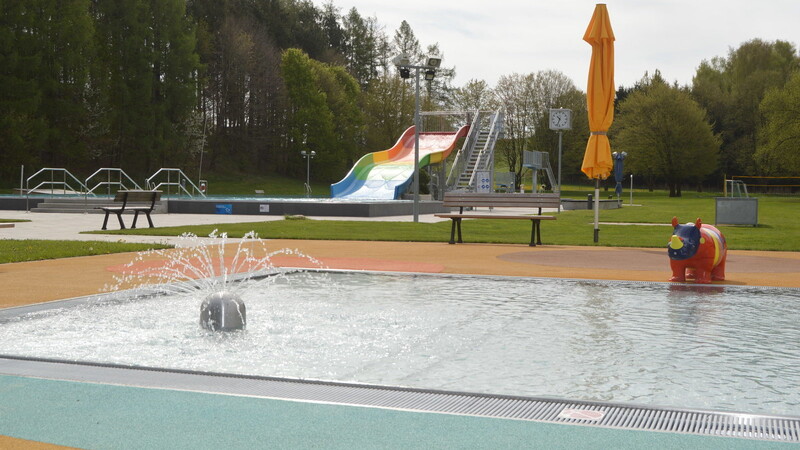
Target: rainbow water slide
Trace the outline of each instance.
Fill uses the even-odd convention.
[[[363,155],[342,181],[331,185],[331,196],[341,198],[384,199],[398,199],[412,181],[414,165],[414,126],[405,131],[392,148]],[[464,126],[456,132],[425,132],[419,134],[419,167],[442,162],[454,148],[458,139],[467,135],[470,126]]]

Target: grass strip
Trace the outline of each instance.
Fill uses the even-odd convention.
[[[673,216],[677,216],[680,222],[685,223],[700,218],[706,223],[714,224],[715,202],[714,197],[670,198],[659,196],[643,197],[641,205],[601,211],[600,242],[593,244],[593,212],[589,210],[566,211],[556,214],[557,221],[542,221],[542,240],[544,245],[565,245],[664,248],[673,230],[669,226]],[[300,220],[259,221],[240,223],[108,231],[103,233],[173,236],[188,232],[203,236],[215,231],[227,233],[231,237],[240,237],[253,230],[263,239],[303,239],[432,242],[448,242],[450,234],[450,221],[427,223],[307,219]],[[718,226],[726,237],[730,249],[782,251],[800,251],[800,223],[797,219],[800,199],[777,197],[764,197],[759,199],[759,227]],[[530,222],[522,221],[477,219],[464,221],[462,225],[464,241],[470,243],[493,243],[526,244],[530,238]]]
[[[33,240],[18,240],[2,239],[0,243],[0,263],[22,262],[83,256],[102,255],[118,253],[143,251],[151,249],[157,249],[170,248],[170,245],[92,241]]]

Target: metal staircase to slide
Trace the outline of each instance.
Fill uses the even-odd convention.
[[[447,178],[447,190],[475,191],[477,172],[493,169],[494,150],[497,140],[501,137],[503,128],[503,114],[499,110],[494,112],[477,111],[470,127],[470,133],[455,158]]]

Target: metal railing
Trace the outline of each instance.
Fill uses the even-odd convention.
[[[50,194],[56,196],[56,186],[61,186],[59,194],[82,194],[87,191],[86,186],[77,178],[64,168],[42,168],[34,174],[27,178],[26,183],[26,193],[33,191],[40,190],[42,187],[49,186]],[[42,181],[31,189],[30,182],[43,173],[50,173],[50,179]],[[61,173],[61,180],[56,180],[55,175]],[[73,181],[77,185],[78,190],[69,182]]]
[[[118,188],[115,190],[127,190],[129,189],[124,182],[127,182],[135,189],[141,190],[141,187],[126,174],[122,169],[116,168],[101,168],[85,179],[84,185],[88,187],[90,184],[90,180],[103,173],[106,173],[106,181],[99,182],[85,193],[88,195],[94,195],[94,191],[99,188],[105,186],[106,188],[106,195],[111,196],[113,186]]]
[[[30,211],[29,204],[30,192],[35,191],[42,190],[43,187],[49,187],[51,196],[69,194],[78,195],[86,193],[88,189],[81,181],[64,168],[43,168],[38,171],[26,179],[26,185],[25,189],[26,199],[26,211]],[[50,180],[39,181],[32,189],[29,185],[42,174],[50,174]],[[60,174],[60,180],[56,180],[56,174]]]
[[[493,162],[495,145],[502,131],[503,125],[502,112],[498,111],[491,115],[491,122],[486,140],[480,149],[474,149],[473,152],[478,151],[477,157],[469,175],[467,185],[470,189],[475,186],[475,179],[479,171],[489,170],[493,173]]]
[[[194,193],[204,198],[206,197],[205,193],[191,181],[189,177],[185,175],[181,169],[173,168],[161,168],[145,180],[145,184],[149,190],[163,190],[168,198],[173,191],[169,188],[176,187],[176,193],[183,193],[190,197],[194,197]],[[157,184],[155,180],[157,177],[166,175],[166,181],[162,181]],[[191,190],[186,188],[190,186]]]
[[[482,127],[480,125],[483,114],[477,110],[470,126],[470,130],[464,143],[455,156],[446,180],[446,185],[449,190],[456,186],[461,174],[465,170],[476,145]]]
[[[475,184],[475,178],[478,172],[488,170],[492,173],[495,144],[502,134],[503,130],[503,114],[501,110],[491,112],[487,111],[477,111],[470,129],[470,133],[462,148],[456,156],[452,165],[446,182],[448,190],[463,189],[472,189]]]

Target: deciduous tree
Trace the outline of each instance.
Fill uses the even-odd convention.
[[[616,151],[627,151],[626,166],[635,173],[658,178],[667,182],[670,197],[681,196],[682,184],[687,182],[700,183],[717,168],[720,138],[714,134],[705,111],[686,91],[674,86],[669,86],[659,77],[641,82],[643,88],[630,94],[620,106],[620,113],[614,122],[612,146]]]
[[[750,174],[758,171],[753,158],[756,150],[756,144],[760,126],[759,105],[769,89],[782,87],[793,73],[800,68],[800,60],[793,45],[785,41],[766,42],[757,38],[743,44],[735,50],[731,49],[727,58],[718,57],[702,62],[693,81],[692,93],[695,99],[708,111],[715,130],[723,138],[720,156],[720,170],[727,174]]]
[[[800,72],[796,72],[783,88],[771,88],[766,94],[760,106],[760,111],[764,118],[764,125],[759,134],[759,144],[756,159],[763,171],[767,175],[780,176],[795,175],[800,172]]]
[[[550,108],[561,106],[556,104],[556,100],[564,98],[567,93],[575,90],[574,83],[562,73],[557,71],[542,71],[523,75],[517,74],[501,77],[494,91],[495,103],[505,110],[505,139],[499,143],[499,149],[510,170],[516,173],[516,184],[521,183],[523,171],[523,150],[532,151],[531,139],[534,135],[547,132],[544,121]]]

